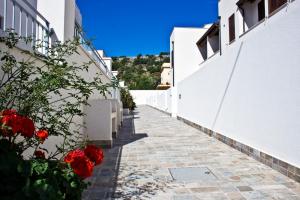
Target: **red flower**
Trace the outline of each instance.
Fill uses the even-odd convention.
[[[2,118],[1,118],[0,122],[2,126],[1,130],[3,131],[4,136],[12,135],[6,128],[3,128],[3,126],[10,127],[12,134],[13,135],[20,133],[25,137],[32,137],[34,134],[35,129],[33,121],[29,118],[27,117],[21,116],[14,110],[5,110],[0,114],[2,114]]]
[[[92,145],[88,145],[85,149],[84,152],[87,157],[93,162],[96,164],[94,165],[98,165],[102,163],[104,156],[102,149],[95,147],[97,146]]]
[[[22,123],[21,134],[22,135],[25,137],[33,137],[35,131],[35,127],[33,121],[27,117],[22,117],[22,121],[21,119]]]
[[[34,154],[36,158],[45,159],[45,153],[42,151],[38,150],[34,152]]]
[[[40,130],[35,133],[37,134],[35,134],[38,139],[42,142],[46,141],[44,140],[48,138],[48,131],[46,130]]]
[[[86,156],[77,156],[79,157],[75,157],[73,161],[71,162],[71,166],[75,174],[76,174],[83,179],[88,177],[91,176],[93,171],[94,165]]]
[[[1,114],[2,116],[9,115],[17,114],[17,111],[13,109],[5,109],[7,110],[3,110]]]
[[[64,159],[65,162],[70,164],[75,174],[76,174],[82,178],[86,178],[92,175],[94,165],[87,157],[82,150],[78,149],[76,150],[74,150],[68,153]]]
[[[11,135],[7,129],[8,128],[3,128],[3,126],[10,127],[13,135],[14,135],[21,131],[22,125],[22,120],[21,116],[19,116],[15,110],[6,110],[2,111],[2,117],[0,121],[0,122],[2,126],[1,130],[2,130],[4,135],[6,136]]]
[[[77,150],[70,151],[65,157],[64,160],[66,163],[70,163],[73,162],[75,157],[85,157],[85,155],[83,151],[79,149],[75,149]]]

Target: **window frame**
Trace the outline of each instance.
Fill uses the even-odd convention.
[[[1,14],[0,17],[0,30],[4,30],[4,18]]]
[[[235,13],[233,13],[228,19],[228,26],[229,40],[229,44],[233,43],[235,41],[236,37],[235,21]]]
[[[287,5],[288,1],[289,0],[268,0],[268,12],[269,16],[271,16],[279,10],[286,5]],[[273,7],[271,6],[273,2],[274,3],[277,4]]]
[[[265,9],[266,7],[265,0],[261,0],[257,5],[258,17],[258,23],[266,18],[266,14]],[[260,13],[261,10],[259,9],[262,9],[263,13]],[[263,16],[260,16],[260,14],[263,14]],[[263,7],[260,7],[261,6]]]

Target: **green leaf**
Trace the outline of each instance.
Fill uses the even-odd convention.
[[[38,175],[42,175],[46,173],[48,169],[48,164],[47,162],[35,161],[32,164],[32,171]]]

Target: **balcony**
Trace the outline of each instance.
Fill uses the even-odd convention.
[[[75,31],[74,36],[78,38],[79,38],[82,48],[84,49],[93,60],[93,61],[97,63],[97,66],[99,66],[103,73],[110,79],[114,76],[110,70],[109,70],[100,54],[99,53],[95,48],[93,45],[87,38],[83,32],[78,24],[76,24],[75,27]]]
[[[49,23],[36,9],[36,5],[31,4],[26,1],[14,0],[0,0],[0,28],[2,32],[12,30],[20,36],[25,37],[31,37],[33,41],[32,46],[38,42],[42,46],[36,50],[40,53],[45,54],[47,53],[47,48],[49,45],[49,35],[50,31],[49,27]],[[32,48],[28,45],[20,45],[19,47],[27,49]]]

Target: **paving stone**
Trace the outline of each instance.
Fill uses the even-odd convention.
[[[137,199],[164,200],[192,200],[196,199],[205,200],[267,200],[271,199],[294,200],[300,200],[300,184],[265,165],[230,147],[198,130],[147,106],[140,106],[135,112],[135,119],[129,116],[126,117],[118,138],[114,142],[113,149],[104,149],[105,159],[102,165],[96,167],[92,177],[88,179],[92,184],[84,193],[82,199],[86,200],[99,199],[108,200],[118,199],[123,200],[128,199],[133,200]],[[192,169],[209,169],[217,178],[204,180]],[[184,168],[179,176],[186,176],[190,180],[180,181],[173,180],[169,170],[174,168]]]
[[[238,186],[237,188],[242,192],[253,191],[253,189],[251,187],[247,186]]]

